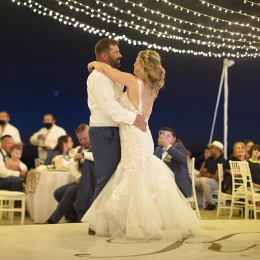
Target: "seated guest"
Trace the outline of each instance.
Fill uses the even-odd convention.
[[[255,192],[260,193],[260,165],[258,161],[258,159],[260,155],[260,145],[256,144],[252,145],[249,152],[250,157],[248,161],[252,178],[252,181]]]
[[[67,157],[68,157],[69,152],[73,147],[74,144],[70,135],[65,135],[58,138],[58,143],[56,147],[52,150],[48,151],[47,156],[47,157],[44,164],[47,165],[51,165],[53,161],[54,157],[58,162],[59,157],[61,159]]]
[[[192,154],[190,150],[188,149],[186,149],[187,161],[188,162],[191,160],[192,156]]]
[[[203,157],[204,155],[204,160],[201,165],[200,170],[200,171],[204,168],[206,159],[210,157],[211,155],[210,149],[209,147],[205,148],[204,153]]]
[[[176,143],[176,138],[175,133],[173,129],[168,127],[164,127],[159,131],[165,134],[159,136],[158,142],[159,146],[155,150],[154,154],[165,162],[172,171],[175,177],[175,181],[178,187],[183,194],[186,198],[192,195],[191,183],[188,170],[187,163],[187,157],[186,150],[183,144],[179,143]]]
[[[260,194],[260,165],[258,161],[258,160],[260,156],[260,145],[256,144],[252,145],[249,152],[250,157],[248,161],[249,166],[251,174],[253,187],[255,192],[259,194]],[[260,218],[260,214],[258,211],[257,215],[257,219],[259,219]],[[257,204],[258,208],[260,205],[260,204],[258,201]]]
[[[54,149],[57,144],[59,136],[67,135],[64,129],[56,125],[55,122],[56,122],[54,116],[51,114],[45,114],[43,119],[43,123],[44,127],[42,128],[37,132],[32,135],[30,139],[30,143],[35,146],[38,146],[38,156],[41,160],[45,160],[47,156],[47,151],[52,150]]]
[[[56,209],[47,222],[47,223],[52,224],[58,223],[63,216],[69,221],[75,222],[79,222],[93,202],[93,198],[96,182],[96,178],[94,168],[93,157],[92,153],[90,149],[90,145],[88,133],[88,125],[82,124],[77,127],[76,132],[77,137],[79,142],[82,146],[78,149],[78,153],[74,157],[74,163],[70,167],[71,174],[75,178],[75,182],[67,184],[57,189],[54,193],[54,197],[59,203]]]
[[[27,166],[20,160],[22,155],[23,149],[23,148],[21,144],[17,144],[13,146],[10,153],[10,157],[7,157],[5,161],[6,167],[7,169],[16,171],[20,171],[23,169],[24,172],[27,172]]]
[[[14,145],[12,137],[10,135],[6,135],[1,138],[0,159],[0,190],[21,191],[23,190],[23,179],[21,179],[26,177],[27,168],[24,164],[20,162],[19,165],[19,169],[15,170],[7,169],[6,164],[6,162],[10,156],[11,151]]]
[[[254,144],[255,143],[251,140],[244,140],[243,142],[246,146],[246,159],[249,159],[250,155],[249,154],[250,149]]]
[[[229,161],[245,161],[246,159],[246,147],[244,143],[245,142],[236,142],[233,147],[233,153],[229,158],[224,167],[225,171],[224,172],[222,187],[222,192],[229,194],[232,194],[232,173],[230,169],[231,168],[230,165]]]
[[[214,141],[210,146],[211,155],[205,162],[204,168],[200,171],[200,177],[195,178],[195,186],[198,200],[200,201],[202,200],[204,195],[206,200],[207,206],[204,210],[212,210],[216,209],[216,207],[212,200],[212,191],[214,190],[218,190],[218,166],[216,165],[220,164],[225,165],[226,160],[224,159],[223,154],[223,150],[224,148],[222,143],[218,141]]]
[[[192,158],[192,154],[190,150],[186,149],[187,159],[187,164]],[[200,172],[198,170],[194,168],[194,176],[199,176],[200,174]],[[191,174],[190,177],[191,178],[192,178]]]
[[[10,154],[10,158],[8,157],[6,158],[5,163],[7,169],[15,171],[22,171],[26,173],[27,173],[28,170],[26,165],[20,160],[22,156],[23,148],[22,144],[15,144],[11,150]],[[23,183],[23,191],[25,191],[25,186],[26,188],[24,181]]]
[[[11,136],[15,144],[17,143],[21,143],[20,133],[19,132],[17,128],[10,124],[9,123],[10,119],[10,115],[5,111],[1,111],[0,114],[0,138],[6,135],[7,135]]]
[[[178,143],[183,144],[184,145],[182,140],[180,138],[176,138],[175,144]]]

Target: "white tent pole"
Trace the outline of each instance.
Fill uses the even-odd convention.
[[[235,62],[232,60],[225,59],[224,62],[224,70],[225,68],[224,77],[224,158],[227,159],[228,141],[228,67],[231,67]]]
[[[228,135],[228,68],[229,67],[225,66],[224,78],[224,138],[223,142],[224,146],[224,158],[227,159],[227,151],[228,143],[227,139]]]
[[[224,69],[223,67],[221,79],[219,87],[218,95],[215,109],[213,121],[210,137],[209,142],[210,145],[212,142],[214,131],[215,125],[217,114],[219,103],[220,98],[222,89],[223,82],[224,76]]]
[[[224,80],[224,138],[223,142],[224,146],[224,157],[227,158],[228,143],[227,139],[228,141],[228,67],[231,67],[234,63],[234,61],[232,60],[225,59],[223,63],[223,67],[219,89],[216,105],[215,110],[212,127],[210,137],[209,144],[212,143],[213,136],[215,125],[219,103],[221,93],[222,89],[223,82]]]

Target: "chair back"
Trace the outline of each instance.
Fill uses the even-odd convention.
[[[253,191],[253,186],[251,174],[250,169],[248,163],[249,162],[239,162],[240,171],[241,177],[242,175],[245,190],[247,191],[249,187],[249,190]]]
[[[221,185],[223,181],[224,177],[223,168],[223,164],[220,164],[219,162],[218,166],[218,170],[219,184],[219,194],[222,192],[221,187]]]
[[[239,195],[245,196],[246,191],[245,187],[246,187],[244,182],[247,178],[247,174],[246,165],[248,166],[248,164],[247,162],[235,161],[229,161],[230,165],[231,172],[232,176],[232,195],[234,195],[237,197],[241,196]]]
[[[191,177],[192,185],[192,197],[187,198],[188,202],[190,203],[192,207],[195,207],[196,212],[199,219],[201,219],[200,213],[199,211],[197,199],[195,187],[195,159],[194,157],[188,162],[187,163],[188,168],[190,179]]]
[[[191,178],[193,184],[195,178],[194,174],[195,160],[193,157],[189,162],[187,162],[188,169],[190,178]]]

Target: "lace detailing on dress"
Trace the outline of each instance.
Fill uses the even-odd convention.
[[[116,171],[108,183],[97,198],[82,220],[88,222],[91,228],[95,230],[97,235],[102,236],[110,236],[115,239],[119,237],[145,240],[166,238],[171,241],[176,241],[197,233],[199,229],[199,222],[196,215],[188,204],[175,183],[173,174],[166,164],[161,160],[153,155],[154,151],[154,147],[153,140],[148,126],[147,132],[143,132],[133,125],[128,125],[122,124],[120,127],[121,151],[121,160]],[[126,92],[121,95],[120,104],[125,108],[136,113],[142,113],[142,81],[138,80],[139,92],[140,90],[138,110],[133,106],[129,100]]]

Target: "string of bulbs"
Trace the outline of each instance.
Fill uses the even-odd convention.
[[[56,11],[33,0],[9,0],[16,4],[26,7],[41,15],[48,16],[66,25],[68,25],[83,29],[86,32],[96,34],[107,37],[120,39],[120,40],[132,45],[141,45],[147,48],[152,48],[169,52],[191,54],[196,56],[199,55],[207,57],[231,57],[235,58],[252,57],[256,58],[260,56],[259,50],[259,46],[255,46],[250,42],[249,46],[245,45],[216,43],[211,41],[206,41],[182,37],[169,33],[166,31],[161,31],[139,24],[132,23],[128,21],[120,19],[115,16],[111,16],[99,9],[98,10],[90,7],[85,6],[89,11],[84,10],[84,8],[78,8],[71,4],[84,6],[83,4],[77,1],[68,0],[66,3],[60,0],[53,0],[59,3],[59,5],[66,5],[71,10],[84,13],[92,18],[100,19],[104,22],[110,23],[115,25],[118,27],[125,27],[139,32],[144,35],[149,35],[154,39],[147,41],[143,41],[129,37],[127,29],[125,30],[123,35],[116,33],[116,27],[114,28],[115,32],[111,32],[99,23],[94,27],[84,22],[77,20],[71,15],[64,14],[59,11]],[[167,43],[167,46],[161,46],[156,43],[155,36],[158,37],[164,38],[164,41],[175,40],[181,41],[186,44],[199,44],[214,48],[229,48],[233,50],[238,49],[246,50],[243,52],[231,52],[203,51],[196,51],[196,49],[180,49],[172,46],[173,43]],[[192,35],[192,31],[188,31],[181,28],[174,27],[179,33],[184,32]],[[136,14],[126,12],[137,20],[143,20],[144,17],[139,16]],[[157,22],[146,18],[147,24],[152,25],[152,22]],[[102,1],[103,7],[108,7],[108,4]],[[197,36],[206,37],[203,33],[198,33]],[[125,0],[126,3],[129,2],[133,5],[137,5],[131,1]],[[164,23],[159,23],[159,26],[163,27]],[[235,38],[228,41],[236,42]],[[240,43],[248,42],[244,40]],[[258,44],[260,42],[254,42],[254,44]],[[103,29],[95,28],[97,27],[101,27]],[[98,5],[100,1],[96,1]],[[212,35],[208,35],[208,37],[212,37]],[[158,3],[161,0],[157,0]],[[169,24],[168,27],[172,27]]]
[[[241,10],[237,11],[230,9],[217,5],[207,2],[209,1],[202,0],[198,0],[204,5],[205,3],[207,7],[213,7],[211,8],[216,9],[220,11],[225,11],[225,13],[236,14],[244,16],[249,17],[256,20],[258,22],[260,22],[260,17],[259,17],[245,13]]]
[[[97,10],[81,3],[80,2],[68,0],[69,1],[64,2],[60,0],[54,0],[61,5],[65,5],[72,10],[79,12],[85,12],[85,10],[91,10],[92,13],[98,13],[97,15],[93,14],[93,15],[104,22],[110,22],[110,18],[113,18],[113,23],[118,24],[121,26],[127,27],[133,30],[139,31],[146,34],[146,35],[151,34],[155,35],[158,37],[162,37],[170,39],[182,41],[185,44],[191,44],[191,43],[199,45],[204,45],[209,47],[224,48],[229,48],[233,50],[238,49],[244,49],[248,51],[250,49],[258,50],[258,47],[251,45],[252,43],[248,41],[242,41],[248,43],[250,45],[233,45],[229,43],[225,43],[225,40],[229,42],[231,41],[233,42],[237,41],[241,43],[242,42],[238,40],[234,40],[227,38],[216,37],[204,34],[200,34],[200,35],[208,38],[212,37],[222,41],[224,43],[217,43],[212,41],[206,40],[202,40],[192,39],[188,37],[184,38],[185,37],[179,37],[175,35],[171,34],[166,31],[160,31],[143,26],[139,24],[134,23],[133,21],[129,22],[115,17],[112,17],[100,9]],[[152,22],[156,23],[156,25],[181,32],[190,34],[194,32],[188,30],[184,30],[177,27],[170,27],[169,25],[165,25],[160,23],[152,21],[146,18],[138,16],[128,11],[120,10],[120,12],[133,17],[136,17],[152,24]],[[81,9],[73,5],[71,4],[75,4],[80,5]],[[107,6],[107,4],[101,1],[98,1],[104,5],[102,6]],[[117,7],[110,7],[113,8],[119,8]],[[87,12],[86,15],[90,15]],[[254,43],[260,43],[259,41]],[[198,32],[194,34],[199,34]]]
[[[155,14],[161,15],[162,18],[167,18],[168,21],[171,21],[175,23],[179,22],[180,24],[183,23],[193,26],[196,26],[197,31],[180,29],[181,31],[190,32],[191,34],[202,35],[208,38],[213,37],[218,38],[222,38],[223,40],[232,41],[232,42],[237,41],[241,42],[242,40],[238,40],[224,37],[219,35],[218,36],[214,35],[210,35],[203,33],[199,32],[198,28],[202,28],[202,29],[206,28],[212,32],[219,32],[220,34],[225,33],[231,34],[232,36],[236,36],[241,37],[244,42],[251,42],[244,39],[242,38],[245,37],[251,37],[256,38],[260,41],[260,36],[250,34],[244,34],[232,31],[225,30],[212,27],[205,25],[203,25],[189,21],[168,15],[157,11],[157,12],[149,8],[142,5],[143,6],[140,6],[147,15],[148,10],[152,14],[157,13]],[[132,17],[136,17],[140,20],[141,19],[146,22],[149,22],[150,24],[159,25],[163,28],[165,27],[169,27],[169,24],[162,23],[155,21],[152,20],[146,17],[137,15],[130,11],[131,10],[126,11],[120,10],[120,11],[132,16]],[[102,1],[99,0],[95,2],[99,5],[99,3],[110,8],[112,8],[116,11],[120,9],[114,5],[108,4]],[[73,2],[85,7],[87,6],[83,4],[76,1],[70,0],[66,1],[69,2]],[[129,1],[127,2],[133,4],[133,2]]]
[[[203,16],[211,19],[212,21],[221,22],[225,23],[229,25],[234,25],[242,27],[247,27],[254,31],[255,30],[260,31],[260,28],[258,27],[252,26],[248,23],[246,24],[238,22],[236,22],[228,20],[213,16],[203,13],[196,11],[193,10],[173,3],[169,2],[171,1],[165,0],[156,0],[158,3],[159,1],[163,3],[168,4],[168,6],[174,6],[176,10],[177,9],[181,11],[186,11],[198,16]],[[125,0],[125,2],[130,2],[127,0]]]
[[[257,3],[252,1],[244,0],[244,4],[250,4],[253,8],[254,5],[259,6],[260,6],[260,3]]]

